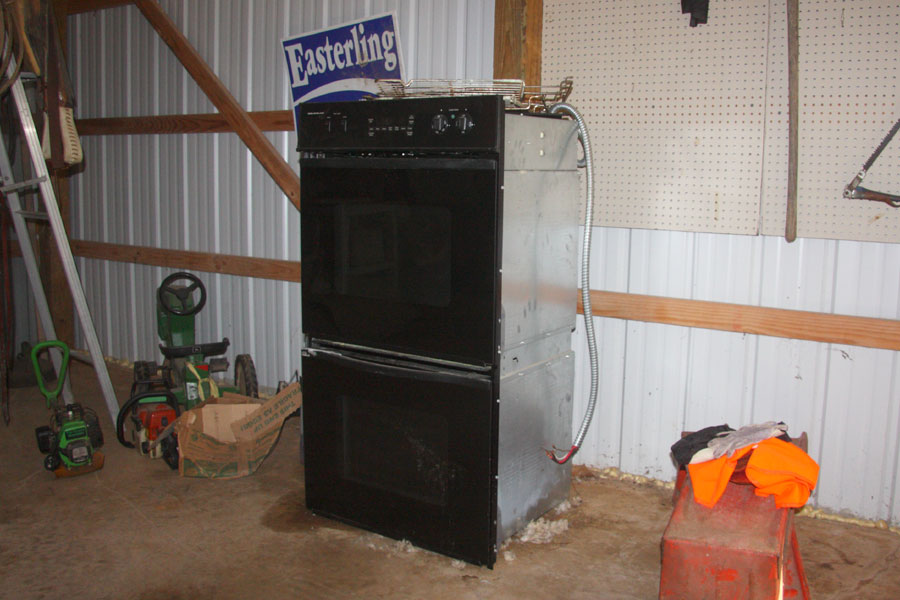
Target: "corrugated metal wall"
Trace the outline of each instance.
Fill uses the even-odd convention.
[[[820,482],[813,499],[819,506],[867,517],[900,522],[900,363],[898,352],[595,317],[600,347],[601,384],[596,419],[576,460],[596,466],[617,466],[624,471],[671,481],[675,474],[668,447],[685,431],[727,422],[734,427],[771,420],[787,422],[792,435],[809,432],[811,454],[821,465]],[[603,228],[595,228],[590,287],[595,289],[893,319],[900,319],[900,246],[892,244],[803,239],[789,245],[781,238]],[[579,318],[575,349],[580,358],[576,372],[575,417],[577,426],[584,411],[590,383],[583,319]]]
[[[299,215],[236,135],[224,134],[84,137],[85,171],[73,180],[72,236],[78,239],[299,261]],[[381,1],[226,1],[161,2],[166,11],[246,110],[277,110],[291,107],[280,41],[289,36],[392,10],[398,17],[407,77],[479,78],[492,76],[493,2],[471,0],[419,2],[415,0]],[[78,98],[78,118],[216,112],[212,105],[136,8],[128,6],[74,16],[69,21],[69,62]],[[252,353],[262,386],[274,386],[298,368],[301,343],[300,285],[222,275],[200,274],[210,293],[207,307],[198,317],[199,342],[229,337],[232,343],[229,354]],[[120,358],[150,360],[159,358],[154,313],[156,285],[172,270],[79,258],[78,263],[104,354]],[[297,165],[295,133],[268,133],[268,137],[292,165]]]
[[[900,482],[897,477],[900,430],[900,366],[894,352],[597,318],[602,376],[597,418],[576,461],[670,480],[675,474],[667,449],[682,431],[727,421],[733,426],[773,419],[785,420],[793,433],[810,432],[812,455],[822,464],[821,483],[814,499],[821,505],[871,518],[900,519]],[[73,182],[73,234],[75,238],[286,259],[299,259],[299,216],[233,134],[85,138],[86,171]],[[789,246],[780,238],[595,228],[592,288],[898,319],[900,248],[896,245],[803,239]],[[408,77],[489,77],[492,70],[493,2],[340,2],[276,2],[163,2],[165,8],[236,96],[250,110],[286,109],[289,102],[278,41],[289,35],[392,9],[399,18]],[[70,18],[70,61],[79,97],[79,117],[209,112],[214,110],[134,7],[124,7]],[[212,298],[199,323],[204,341],[229,336],[233,352],[253,353],[263,385],[272,386],[298,368],[300,342],[299,285],[204,274]],[[80,259],[80,268],[105,354],[132,359],[157,357],[152,291],[167,272],[156,268]],[[582,414],[589,384],[583,335],[580,323],[575,344],[581,360],[576,376],[576,428]],[[292,165],[296,161],[294,134],[268,134]]]

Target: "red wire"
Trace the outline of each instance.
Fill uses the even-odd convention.
[[[558,464],[564,464],[570,460],[579,449],[577,445],[572,445],[568,452],[561,458],[557,457],[555,453],[549,450],[545,450],[545,452],[549,458]]]

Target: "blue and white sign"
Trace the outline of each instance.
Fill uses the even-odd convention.
[[[282,41],[291,90],[296,127],[300,103],[310,101],[329,101],[356,100],[378,94],[374,79],[403,79],[403,63],[395,15],[388,13],[334,27],[320,30],[287,39]]]

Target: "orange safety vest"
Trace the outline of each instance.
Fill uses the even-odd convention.
[[[747,464],[745,474],[756,488],[755,493],[759,496],[774,495],[777,508],[803,506],[817,483],[819,467],[803,450],[791,443],[775,438],[771,438],[739,449],[731,457],[725,456],[712,460],[687,466],[691,479],[695,500],[702,505],[712,508],[723,494],[740,458],[753,451]]]

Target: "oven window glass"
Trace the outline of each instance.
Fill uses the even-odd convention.
[[[495,159],[356,158],[309,160],[301,164],[301,178],[304,182],[304,206],[301,218],[302,278],[302,316],[304,333],[314,338],[474,364],[489,365],[495,356],[496,298],[498,245],[497,219],[499,182]]]
[[[448,460],[448,425],[443,416],[406,407],[401,408],[351,396],[341,396],[343,423],[343,476],[348,480],[419,501],[441,506],[447,503],[447,484],[455,478],[454,467]]]
[[[353,203],[334,206],[335,241],[334,280],[338,293],[348,296],[417,304],[441,308],[447,307],[451,303],[452,287],[452,233],[451,212],[447,207],[380,203]]]

